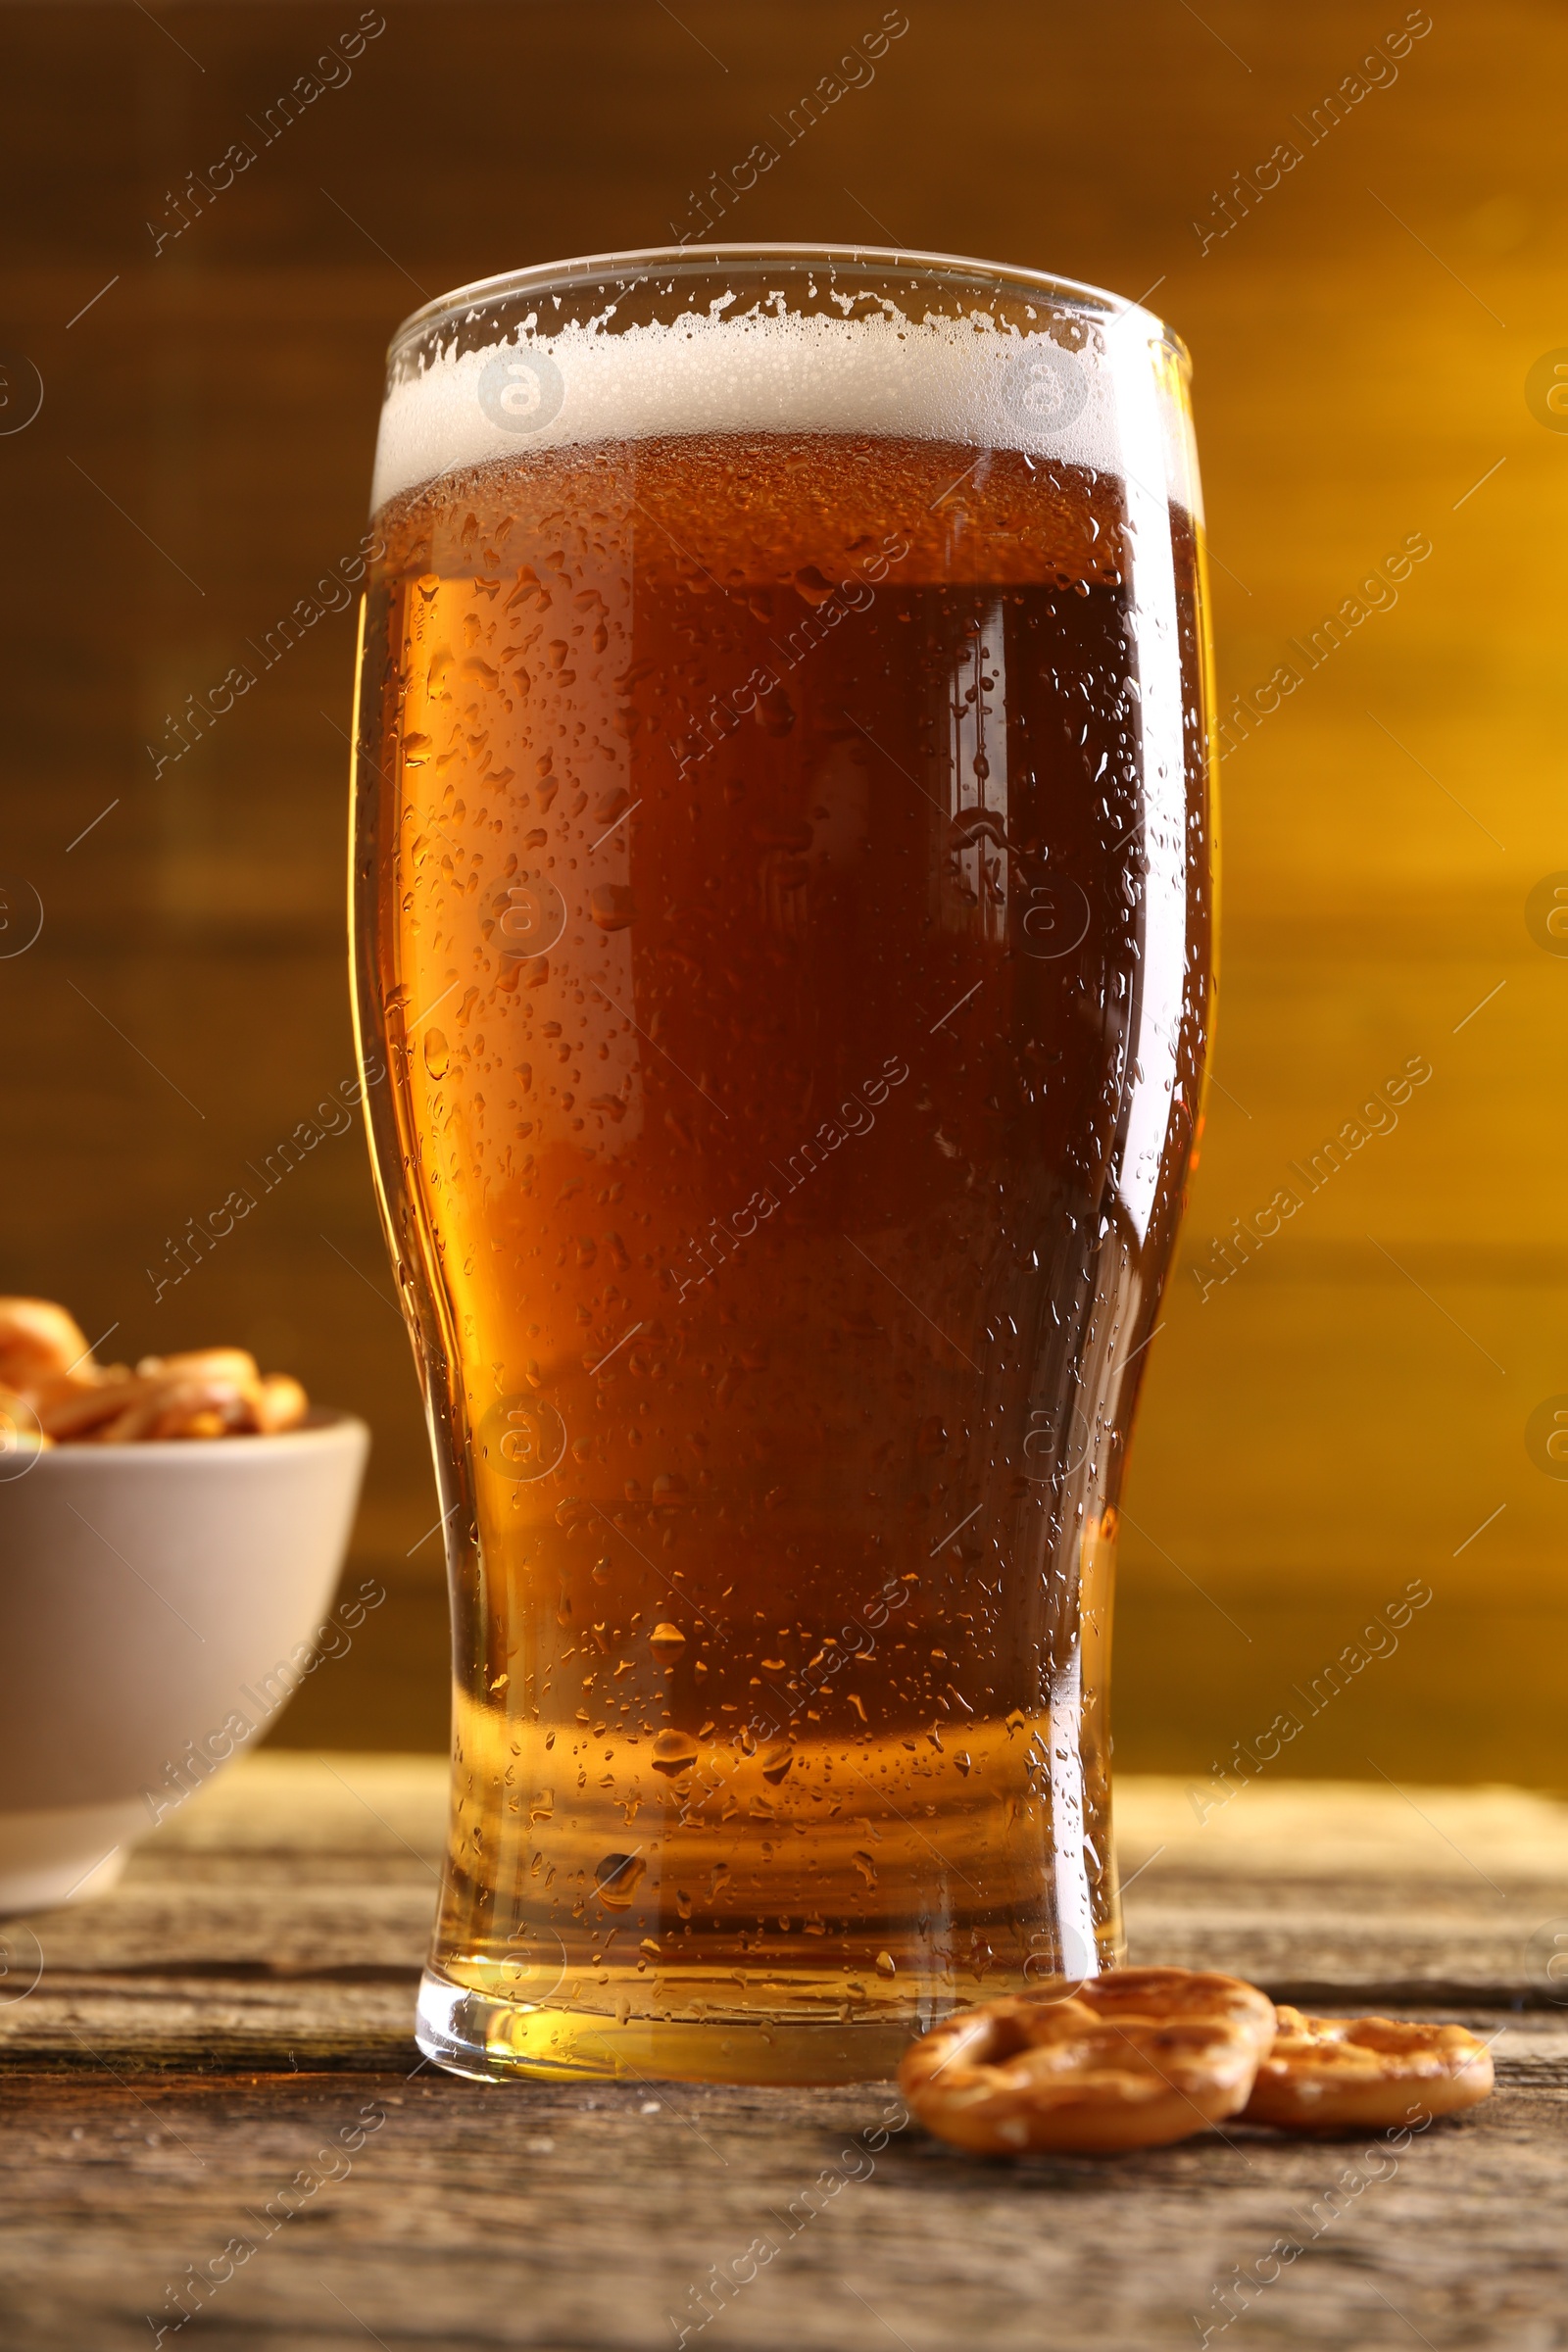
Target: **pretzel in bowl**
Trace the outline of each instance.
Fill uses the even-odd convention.
[[[305,1390],[288,1375],[261,1375],[253,1355],[240,1348],[217,1348],[142,1359],[133,1372],[123,1366],[103,1367],[69,1313],[51,1301],[6,1297],[0,1299],[0,1416],[17,1431],[19,1445],[112,1444],[279,1433],[299,1425],[309,1408]]]
[[[0,1299],[0,1386],[15,1394],[25,1394],[40,1383],[58,1380],[77,1367],[91,1362],[92,1350],[88,1341],[66,1309],[51,1301],[24,1298],[4,1298]]]
[[[1394,2128],[1465,2109],[1491,2094],[1494,2068],[1487,2045],[1460,2026],[1377,2019],[1326,2020],[1306,2017],[1292,2007],[1279,2007],[1277,2039],[1260,2064],[1243,2120],[1299,2133],[1320,2134]]]
[[[1258,1989],[1229,1976],[1168,1968],[1119,1971],[1072,1988],[1044,1987],[958,2013],[940,2024],[906,2053],[898,2077],[912,2112],[935,2134],[975,2153],[1004,2155],[1043,2151],[1102,2154],[1161,2145],[1185,2138],[1246,2108],[1259,2062],[1274,2038],[1274,2007]]]

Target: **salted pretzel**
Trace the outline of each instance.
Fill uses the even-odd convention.
[[[241,1348],[218,1348],[143,1358],[134,1369],[99,1366],[79,1329],[64,1309],[44,1300],[0,1298],[0,1408],[17,1431],[17,1444],[112,1444],[279,1433],[299,1425],[309,1408],[301,1384],[285,1375],[261,1376],[253,1355]]]
[[[1160,1968],[1121,1971],[1074,1986],[1065,1981],[960,2012],[940,2024],[905,2054],[899,2082],[914,2114],[934,2133],[975,2153],[1002,2155],[1046,2151],[1102,2154],[1171,2143],[1244,2109],[1260,2060],[1274,2034],[1274,2006],[1256,1988],[1224,1975]]]
[[[1465,2109],[1489,2095],[1494,2086],[1494,2065],[1486,2043],[1460,2026],[1377,2019],[1326,2020],[1306,2017],[1290,2006],[1279,2007],[1276,2041],[1259,2066],[1244,2120],[1301,2133],[1318,2134],[1394,2128]]]
[[[61,1379],[74,1366],[91,1364],[91,1348],[83,1333],[65,1309],[54,1302],[30,1298],[0,1297],[0,1387],[23,1396],[41,1382]]]

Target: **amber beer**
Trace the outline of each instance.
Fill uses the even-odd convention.
[[[394,346],[361,668],[356,872],[361,1035],[390,1068],[375,1145],[390,1242],[428,1399],[452,1570],[455,1691],[452,1841],[419,2024],[424,2049],[460,2072],[827,2081],[882,2074],[910,2032],[955,2004],[1115,1963],[1121,1937],[1110,1838],[1105,1685],[1117,1494],[1195,1125],[1208,990],[1203,646],[1180,347],[1114,298],[977,267],[783,254],[648,257],[498,282],[437,307]]]

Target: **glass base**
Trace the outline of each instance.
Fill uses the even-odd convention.
[[[781,2085],[835,2084],[888,2080],[924,2021],[916,2016],[877,2016],[845,2021],[722,2016],[700,2019],[616,2018],[614,2014],[555,2004],[515,2004],[464,1987],[427,1969],[421,1982],[416,2035],[423,2054],[446,2070],[474,2080],[618,2081],[677,2081]]]

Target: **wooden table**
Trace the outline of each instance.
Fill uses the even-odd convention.
[[[8,2352],[111,2352],[157,2341],[272,2352],[381,2346],[605,2352],[691,2344],[864,2352],[1159,2352],[1203,2341],[1263,2346],[1544,2348],[1568,2345],[1568,2174],[1562,2161],[1568,2021],[1546,1969],[1552,1921],[1568,1936],[1568,1805],[1527,1794],[1295,1783],[1251,1788],[1201,1825],[1179,1783],[1124,1781],[1118,1804],[1133,1958],[1226,1967],[1323,2007],[1451,2015],[1495,2037],[1498,2094],[1467,2122],[1436,2125],[1398,2150],[1365,2139],[1316,2146],[1236,2129],[1140,2158],[980,2164],[946,2151],[912,2127],[877,2143],[894,2095],[884,2084],[784,2093],[673,2085],[482,2087],[422,2068],[409,2030],[442,1834],[443,1770],[428,1759],[270,1753],[241,1762],[150,1839],[112,1897],[7,1928],[0,2340]]]

